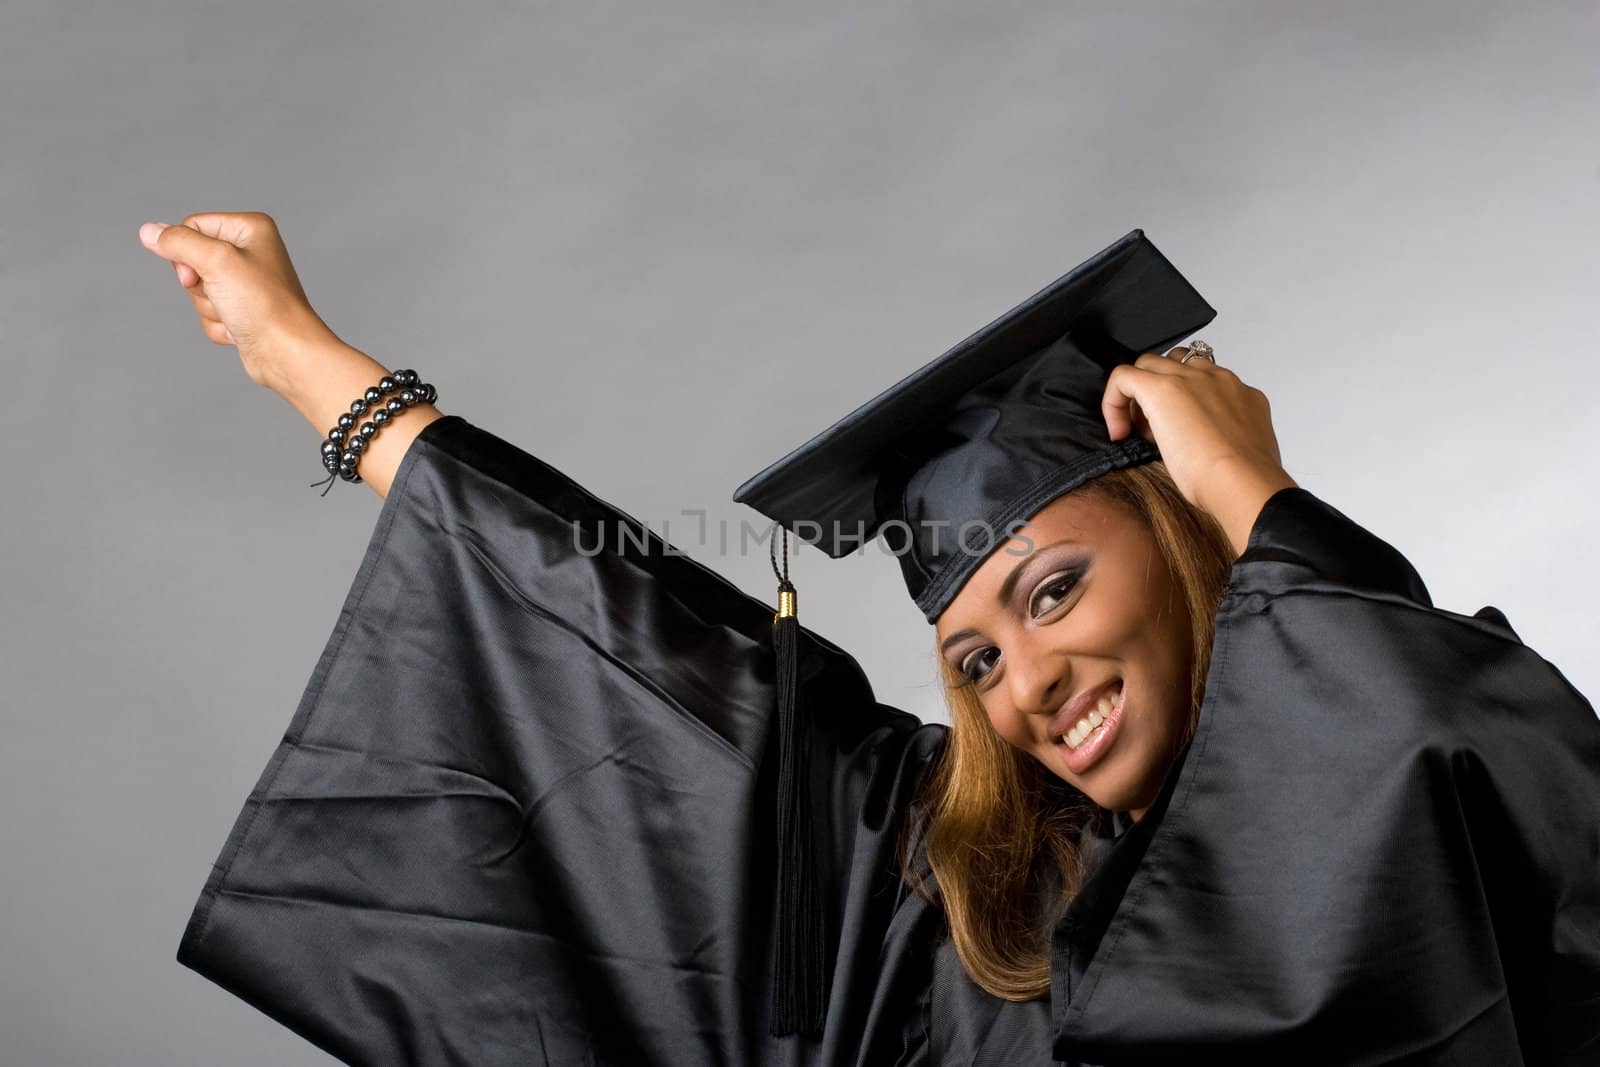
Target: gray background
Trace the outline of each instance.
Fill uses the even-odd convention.
[[[0,14],[0,237],[5,348],[4,745],[0,745],[0,1060],[7,1064],[310,1064],[331,1062],[297,1037],[173,962],[180,931],[234,816],[288,722],[352,579],[381,502],[365,487],[315,492],[317,433],[202,335],[172,269],[138,244],[137,225],[205,210],[263,210],[277,217],[313,304],[339,334],[390,367],[413,365],[441,389],[440,405],[530,450],[652,526],[697,506],[728,522],[760,518],[728,500],[743,479],[1118,235],[1141,226],[1221,313],[1200,335],[1271,400],[1286,466],[1300,483],[1402,549],[1443,607],[1467,613],[1491,602],[1586,695],[1600,694],[1596,615],[1600,378],[1593,346],[1600,180],[1600,31],[1595,3],[1096,4],[508,5],[25,2]],[[805,548],[795,562],[806,624],[855,652],[886,701],[942,720],[931,672],[931,637],[884,554],[832,562]],[[765,552],[725,558],[680,530],[672,539],[761,598],[773,593]]]

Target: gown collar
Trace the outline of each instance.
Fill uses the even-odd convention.
[[[1123,896],[1162,820],[1191,747],[1187,743],[1178,755],[1155,802],[1141,819],[1136,821],[1125,812],[1111,812],[1101,808],[1087,826],[1079,842],[1084,874],[1079,888],[1053,932],[1051,956],[1052,1012],[1059,1033],[1064,1015],[1109,924],[1123,902]]]

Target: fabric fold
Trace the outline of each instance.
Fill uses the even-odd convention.
[[[1234,570],[1217,616],[1217,637],[1197,732],[1150,815],[1120,840],[1091,890],[1077,899],[1055,941],[1056,1055],[1070,1063],[1153,1063],[1212,1053],[1235,1063],[1595,1063],[1600,1041],[1600,725],[1591,706],[1554,667],[1520,642],[1497,608],[1466,616],[1435,607],[1404,557],[1305,490],[1291,487],[1269,499]]]
[[[828,957],[835,991],[824,1035],[812,1042],[766,1035],[774,911],[771,607],[747,596],[546,464],[459,417],[447,415],[426,427],[405,454],[338,619],[287,730],[241,810],[184,931],[177,959],[341,1059],[354,1064],[522,1064],[854,1063],[860,1050],[900,1054],[904,1004],[913,1004],[927,975],[896,954],[924,952],[921,940],[899,936],[925,902],[900,894],[895,848],[913,790],[943,745],[944,729],[877,702],[854,660],[815,634],[802,630],[800,685],[809,709],[816,805],[829,832],[824,849],[835,927]]]

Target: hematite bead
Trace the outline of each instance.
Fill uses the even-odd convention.
[[[417,379],[417,375],[415,371],[411,369],[403,369],[395,373],[395,377],[398,384],[402,386],[409,386],[415,384]]]
[[[381,378],[377,388],[385,394],[394,391],[399,385],[392,376],[386,376]]]
[[[354,426],[356,421],[352,415],[348,414],[342,414],[337,421],[339,427],[343,429],[347,430]]]
[[[327,436],[330,441],[335,442],[343,442],[347,428],[340,426],[329,429]]]
[[[352,449],[344,452],[340,458],[342,466],[347,466],[353,468],[358,461],[358,454]]]
[[[380,426],[386,423],[392,417],[386,406],[373,412],[371,419],[372,422]]]
[[[367,421],[362,424],[358,432],[361,438],[370,438],[378,432],[379,426],[373,421]]]
[[[335,452],[323,455],[322,460],[324,467],[331,472],[337,469],[339,465],[339,456]]]
[[[359,455],[366,450],[368,442],[367,438],[359,436],[352,439],[348,444],[348,451]]]
[[[351,402],[350,413],[355,416],[361,416],[367,411],[368,405],[366,400],[362,398],[358,398]]]
[[[419,388],[422,392],[422,402],[431,403],[437,399],[437,392],[432,384],[422,384]]]
[[[349,468],[345,467],[340,469],[339,474],[342,479],[348,482],[353,482],[357,480],[357,475],[353,468]]]
[[[376,404],[382,399],[383,393],[377,387],[369,387],[364,394],[364,398],[367,404]]]
[[[330,455],[337,455],[340,450],[339,444],[333,441],[324,441],[321,446],[321,453],[325,456]]]
[[[388,401],[386,405],[387,410],[393,413],[398,413],[404,410],[406,406],[401,399],[395,398]]]
[[[412,389],[408,388],[399,393],[399,398],[403,404],[408,407],[417,403],[419,398],[417,392]]]

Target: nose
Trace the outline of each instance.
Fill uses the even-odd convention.
[[[1058,649],[1052,649],[1039,633],[1018,639],[1008,654],[1006,669],[1009,690],[1014,707],[1026,714],[1052,715],[1070,696],[1070,667],[1067,655]]]

